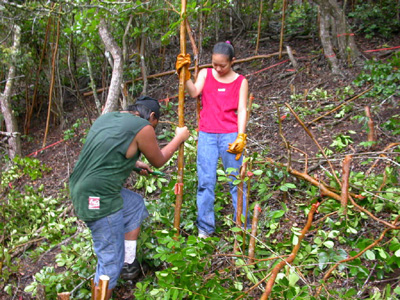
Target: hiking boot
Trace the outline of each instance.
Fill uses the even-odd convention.
[[[142,272],[142,268],[140,264],[136,258],[131,264],[125,263],[124,264],[121,273],[120,277],[125,280],[132,280],[138,277]]]

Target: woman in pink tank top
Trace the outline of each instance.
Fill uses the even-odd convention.
[[[201,95],[201,106],[197,155],[198,188],[197,195],[197,207],[198,211],[197,224],[200,237],[207,237],[214,233],[216,229],[214,209],[216,177],[216,172],[219,158],[221,158],[225,170],[231,168],[236,170],[231,175],[237,175],[242,162],[242,152],[245,146],[247,136],[245,132],[246,126],[246,119],[248,91],[248,82],[243,75],[236,73],[232,68],[235,58],[233,46],[228,42],[221,42],[214,45],[212,57],[212,68],[200,70],[195,84],[191,81],[188,67],[190,63],[190,55],[178,55],[177,66],[178,73],[182,68],[186,68],[185,86],[187,91],[192,98]],[[232,197],[234,210],[234,220],[236,216],[237,186],[229,182]],[[246,212],[246,194],[244,190],[243,212]]]

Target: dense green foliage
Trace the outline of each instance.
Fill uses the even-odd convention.
[[[371,38],[377,36],[388,38],[392,37],[400,32],[400,22],[398,13],[399,7],[398,1],[384,0],[382,1],[362,1],[355,6],[349,15],[353,19],[354,29],[364,34],[367,38]]]
[[[371,96],[384,100],[391,97],[400,95],[400,54],[398,51],[384,63],[382,61],[370,60],[365,63],[364,70],[355,80],[355,84],[359,86],[368,85],[372,85],[373,89],[366,96]]]

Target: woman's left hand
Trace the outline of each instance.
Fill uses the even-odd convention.
[[[240,157],[246,145],[246,143],[247,135],[244,133],[239,133],[236,139],[233,143],[229,143],[228,145],[229,145],[227,152],[235,154],[238,154],[236,155],[236,159],[237,161]]]

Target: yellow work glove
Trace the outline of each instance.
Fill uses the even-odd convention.
[[[184,68],[186,68],[185,78],[185,82],[189,80],[191,78],[191,74],[189,70],[189,66],[191,63],[191,59],[189,54],[183,55],[182,53],[177,56],[176,67],[176,71],[179,75],[180,73],[180,71]]]
[[[247,134],[243,133],[238,133],[236,140],[232,143],[229,143],[229,146],[227,152],[235,154],[237,154],[235,159],[238,160],[239,160],[241,156],[245,146],[246,146],[246,142]]]

